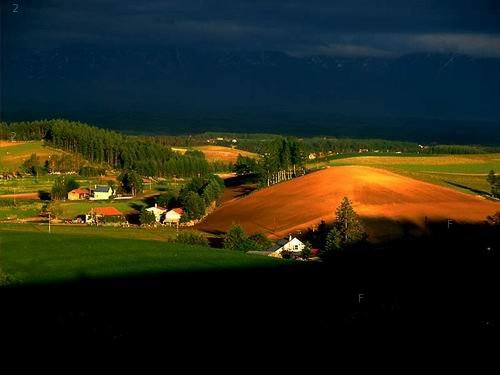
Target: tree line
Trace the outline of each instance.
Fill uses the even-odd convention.
[[[206,160],[198,155],[181,155],[170,148],[116,132],[91,126],[87,124],[60,119],[27,122],[7,123],[0,123],[0,138],[4,139],[29,140],[43,140],[49,145],[81,156],[91,163],[104,163],[113,168],[120,169],[135,170],[142,175],[163,177],[172,176],[182,177],[205,176],[211,172],[211,168]]]
[[[414,142],[400,141],[395,141],[380,139],[362,139],[327,137],[305,137],[296,140],[301,144],[301,148],[307,153],[339,153],[341,154],[358,152],[360,149],[373,151],[378,150],[382,152],[422,153],[427,154],[473,154],[492,153],[500,151],[500,147],[494,147],[475,145],[452,145],[432,144],[422,148],[418,143]],[[201,134],[178,136],[168,136],[164,135],[143,137],[146,139],[163,145],[183,147],[189,147],[197,145],[206,145],[207,139],[211,139],[215,144],[222,145],[228,145],[227,139],[235,138],[240,149],[256,153],[261,155],[265,153],[270,144],[282,136],[271,134],[247,134],[225,133],[203,133]],[[217,137],[224,137],[225,141],[217,141]]]

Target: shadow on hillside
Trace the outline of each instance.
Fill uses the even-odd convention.
[[[482,190],[475,189],[465,185],[460,184],[446,180],[442,180],[445,182],[450,185],[464,189],[470,191],[475,194],[483,196],[488,196],[491,194],[487,192]]]
[[[265,338],[267,346],[283,342],[299,344],[320,338],[342,342],[343,337],[359,337],[371,334],[433,335],[437,332],[459,334],[468,331],[480,331],[490,334],[497,331],[500,312],[496,304],[499,288],[496,282],[500,247],[500,226],[453,224],[448,228],[447,223],[431,222],[423,233],[415,237],[410,229],[406,236],[383,243],[372,243],[335,256],[327,263],[284,263],[276,267],[148,275],[101,280],[90,279],[82,275],[80,282],[39,286],[16,286],[0,290],[2,305],[0,319],[10,323],[1,334],[7,339],[46,343],[50,339],[58,342],[82,344],[105,343],[145,343],[155,339],[188,344],[210,344],[214,338],[230,343]]]
[[[245,184],[256,183],[258,179],[258,175],[253,173],[251,174],[242,175],[238,176],[230,177],[224,180],[225,186],[227,187],[231,187]]]

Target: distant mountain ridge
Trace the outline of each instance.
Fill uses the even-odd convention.
[[[498,103],[500,80],[500,60],[441,54],[419,54],[390,59],[382,58],[339,58],[318,56],[293,57],[285,53],[198,49],[173,46],[122,47],[75,44],[44,52],[35,51],[2,57],[2,120],[13,120],[47,117],[66,117],[115,128],[122,128],[143,132],[184,133],[217,130],[276,133],[275,129],[295,134],[324,134],[342,136],[387,137],[387,133],[395,132],[391,139],[427,140],[442,142],[499,142],[500,107]]]

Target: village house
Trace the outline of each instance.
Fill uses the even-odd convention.
[[[114,207],[98,207],[96,208],[92,208],[90,212],[86,216],[84,221],[88,224],[93,224],[97,225],[102,224],[111,224],[118,225],[126,223],[125,215],[120,211]]]
[[[164,222],[165,224],[174,225],[178,225],[184,212],[182,208],[175,208],[173,209],[168,211],[165,215]]]
[[[167,212],[168,211],[166,208],[158,206],[155,202],[155,205],[152,207],[147,208],[146,211],[147,211],[154,214],[156,223],[157,222],[160,222],[162,218]]]
[[[110,199],[113,195],[113,189],[109,186],[95,186],[95,187],[89,199],[92,200],[106,200]]]
[[[79,200],[88,199],[90,192],[88,189],[84,188],[77,188],[68,192],[68,197],[67,195],[68,200]]]
[[[305,244],[297,238],[290,235],[289,237],[281,239],[274,245],[270,247],[267,251],[269,254],[269,256],[276,257],[282,257],[282,252],[287,251],[294,255],[298,256],[302,254],[302,250],[305,248]]]

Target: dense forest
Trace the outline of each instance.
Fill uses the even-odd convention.
[[[0,139],[33,140],[43,140],[49,145],[81,156],[90,162],[99,164],[104,163],[112,168],[135,170],[142,175],[163,177],[172,176],[182,177],[203,176],[225,168],[221,165],[210,165],[201,154],[193,154],[182,155],[171,150],[171,148],[112,131],[98,128],[82,123],[59,119],[14,123],[8,124],[0,123]]]

